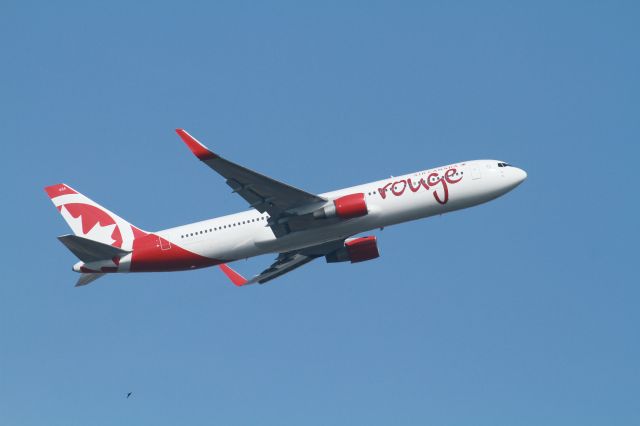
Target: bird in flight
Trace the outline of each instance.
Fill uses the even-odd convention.
[[[129,398],[132,394],[132,392],[128,392],[126,398],[129,399]]]

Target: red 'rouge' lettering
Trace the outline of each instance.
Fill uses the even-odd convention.
[[[444,198],[442,201],[438,195],[437,188],[433,193],[434,197],[438,203],[439,203],[443,205],[447,203],[449,198],[448,187],[446,180],[441,178],[436,182],[441,184],[443,189],[444,194]]]
[[[416,192],[420,189],[421,185],[424,185],[427,190],[428,188],[428,184],[426,184],[422,178],[414,188],[411,178],[409,178],[407,179],[408,185],[409,187],[412,192]]]
[[[394,183],[390,182],[383,187],[378,189],[379,194],[381,195],[382,199],[384,199],[386,198],[386,194],[387,188],[393,184]]]
[[[432,173],[428,175],[427,181],[431,184],[431,188],[435,188],[439,183],[443,187],[444,197],[442,201],[437,193],[437,189],[434,189],[433,195],[437,202],[443,205],[448,202],[448,187],[446,182],[445,177],[440,177],[438,173]],[[432,182],[432,177],[434,179]]]
[[[462,178],[462,176],[456,179],[451,179],[451,176],[455,175],[457,171],[454,167],[453,169],[449,169],[445,174],[445,178],[448,183],[453,184],[459,182]]]
[[[407,184],[408,183],[404,180],[399,181],[395,182],[394,181],[393,187],[392,185],[391,191],[395,196],[399,196],[403,194],[406,188]],[[396,185],[400,186],[398,185],[401,184],[402,184],[402,189],[400,190],[396,190]]]
[[[433,186],[439,182],[442,178],[441,177],[440,178],[438,173],[430,173],[427,178],[427,182],[429,182],[431,186]],[[434,178],[436,179],[432,182],[431,179]]]
[[[452,168],[446,170],[441,177],[438,172],[433,172],[428,175],[427,179],[421,178],[416,185],[411,178],[409,178],[385,184],[384,187],[377,189],[382,199],[386,199],[388,189],[395,196],[402,196],[408,186],[412,193],[418,192],[422,186],[427,190],[433,190],[432,194],[437,202],[443,205],[447,203],[449,199],[449,184],[455,184],[461,181],[463,177],[454,178],[457,172],[457,168]],[[439,193],[438,184],[442,190],[442,197]]]

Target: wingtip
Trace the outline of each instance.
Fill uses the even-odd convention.
[[[245,278],[230,267],[226,264],[222,264],[218,265],[222,271],[231,281],[235,285],[239,287],[244,285],[248,282]]]
[[[218,158],[218,156],[212,152],[205,146],[192,136],[185,130],[181,128],[178,128],[175,130],[178,135],[197,158],[203,161],[206,160]]]

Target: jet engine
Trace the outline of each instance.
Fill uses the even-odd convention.
[[[377,241],[375,236],[368,236],[364,237],[347,240],[343,247],[325,256],[327,263],[331,263],[349,261],[355,263],[370,260],[379,257],[379,253],[377,245]]]
[[[318,210],[313,213],[314,218],[326,218],[337,217],[345,219],[349,219],[363,216],[368,214],[368,210],[364,195],[364,193],[354,193],[337,198],[330,204]]]

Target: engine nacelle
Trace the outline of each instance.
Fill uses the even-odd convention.
[[[364,193],[355,193],[336,198],[333,203],[318,210],[313,213],[314,218],[322,218],[339,217],[345,219],[349,219],[364,216],[368,214],[368,210],[364,195]]]
[[[349,261],[355,263],[374,259],[380,256],[377,245],[377,241],[375,236],[365,236],[367,237],[358,238],[346,241],[344,247],[341,248],[330,254],[326,255],[326,259],[327,263],[331,263]]]

